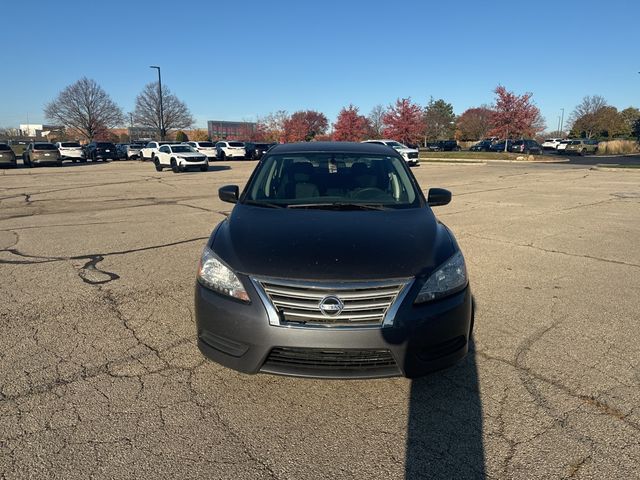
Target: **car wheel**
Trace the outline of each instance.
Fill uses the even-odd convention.
[[[585,156],[586,154],[586,149],[583,148],[580,152],[581,157],[582,156]]]
[[[163,171],[163,167],[162,166],[156,158],[154,162],[156,171],[161,172]]]
[[[220,155],[220,160],[223,161],[226,159],[226,155],[224,151],[222,151]]]
[[[180,172],[179,168],[175,159],[171,159],[171,162],[170,162],[173,173],[178,173]]]
[[[208,165],[204,165],[200,167],[200,171],[204,172],[208,171]]]
[[[56,166],[61,167],[63,166],[63,164],[62,160],[59,159],[58,161],[57,159]]]

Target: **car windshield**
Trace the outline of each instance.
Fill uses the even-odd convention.
[[[573,145],[580,145],[581,143],[581,141],[579,140],[573,140],[575,141],[571,141],[570,144]]]
[[[325,152],[323,153],[277,154],[268,156],[258,167],[246,191],[243,203],[273,208],[281,207],[298,208],[356,209],[408,208],[421,206],[420,198],[402,160],[394,156]]]
[[[6,144],[0,144],[0,151],[7,151],[11,150],[10,146]]]
[[[106,143],[100,142],[96,144],[96,147],[101,148],[115,148],[113,144],[111,143]]]
[[[33,149],[36,150],[57,150],[57,148],[54,144],[48,143],[35,143]]]
[[[80,148],[80,144],[77,142],[62,142],[61,145],[61,147],[69,147]]]
[[[199,147],[210,148],[214,147],[214,144],[211,142],[199,142]]]
[[[181,153],[192,152],[196,151],[190,146],[186,145],[175,145],[177,146],[172,146],[171,148],[174,153]]]
[[[231,147],[244,147],[244,143],[240,142],[229,142],[228,146],[229,145]]]
[[[396,149],[399,148],[407,148],[406,145],[393,141],[389,141],[391,142],[386,142],[386,145],[390,146]]]

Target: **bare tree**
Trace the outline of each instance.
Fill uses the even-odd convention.
[[[75,83],[67,87],[58,95],[56,99],[46,105],[44,111],[46,118],[76,131],[90,142],[98,135],[106,133],[108,129],[123,123],[124,117],[121,109],[113,102],[109,96],[94,80],[83,77]]]
[[[595,114],[602,108],[608,106],[607,102],[603,96],[597,95],[591,96],[585,96],[580,104],[575,107],[569,118],[569,124],[571,125],[581,118],[586,116]]]
[[[372,135],[376,138],[380,138],[383,134],[384,126],[383,118],[387,110],[381,105],[375,105],[371,111],[368,116],[369,123],[371,127],[371,131]]]
[[[163,122],[161,122],[160,107],[160,99],[158,82],[153,82],[146,85],[140,94],[136,97],[135,108],[133,113],[136,124],[146,127],[153,127],[159,130],[163,124],[165,132],[173,130],[190,128],[194,123],[194,119],[186,104],[173,95],[167,87],[163,85],[162,90]]]

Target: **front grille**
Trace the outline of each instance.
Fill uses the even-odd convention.
[[[406,282],[378,282],[347,284],[337,284],[307,283],[299,284],[260,280],[259,284],[267,295],[268,299],[276,310],[281,324],[294,324],[310,326],[378,326],[382,324],[388,311],[402,290],[406,286]],[[328,310],[325,303],[329,297],[329,303],[334,306],[334,310]],[[336,304],[344,306],[338,312],[335,308]],[[320,307],[324,300],[325,308]]]
[[[408,158],[415,159],[413,158],[418,158],[419,155],[418,152],[409,152],[408,154]]]
[[[399,375],[399,371],[396,362],[389,350],[381,349],[330,349],[277,347],[272,349],[261,371],[271,373],[325,377],[359,376],[364,377],[387,376]]]

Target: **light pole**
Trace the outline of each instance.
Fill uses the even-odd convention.
[[[561,115],[560,130],[560,135],[563,136],[565,136],[562,133],[563,126],[564,112],[564,108],[561,108],[562,116]]]
[[[159,66],[150,66],[150,68],[157,69],[158,75],[159,90],[160,104],[160,140],[164,140],[165,136],[163,108],[162,90],[161,75],[161,70]]]

